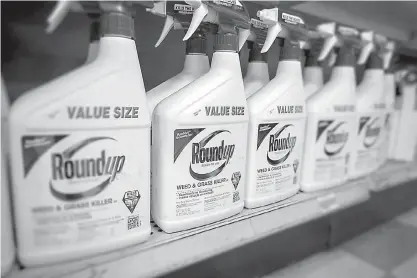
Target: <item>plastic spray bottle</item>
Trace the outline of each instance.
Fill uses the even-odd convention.
[[[306,130],[304,154],[301,172],[301,190],[308,192],[324,189],[340,185],[347,181],[348,177],[349,160],[356,142],[354,137],[356,120],[355,111],[356,100],[355,59],[354,46],[361,44],[357,30],[332,23],[328,23],[333,34],[332,41],[336,40],[336,46],[340,47],[330,79],[321,90],[311,96],[307,101],[307,108],[308,112]],[[326,57],[332,49],[332,44],[323,48],[323,56]]]
[[[395,145],[392,157],[397,160],[406,161],[413,161],[415,157],[415,148],[417,136],[417,125],[416,121],[417,115],[417,68],[413,67],[408,67],[400,73],[399,80],[399,85],[400,95],[398,103],[396,103],[396,109],[399,117],[398,125],[396,131]]]
[[[304,35],[307,31],[303,19],[296,15],[285,12],[278,8],[272,9],[265,9],[258,12],[259,18],[270,25],[267,38],[261,52],[267,52],[274,39],[279,36],[283,43],[276,75],[272,80],[247,99],[250,117],[248,140],[247,178],[245,194],[245,207],[254,208],[283,200],[299,192],[299,166],[301,162],[304,137],[305,121],[305,97],[303,86],[301,63],[300,35]],[[276,24],[281,26],[275,29]]]
[[[258,19],[251,17],[251,32],[248,38],[247,44],[249,51],[249,61],[246,74],[243,80],[244,84],[245,92],[247,98],[264,86],[270,81],[269,74],[267,57],[267,53],[261,53],[261,49],[265,40],[268,28],[268,25],[267,25]]]
[[[10,112],[10,129],[13,187],[18,245],[18,255],[21,263],[26,266],[38,265],[80,258],[129,246],[146,240],[150,234],[149,174],[150,170],[150,119],[135,41],[134,23],[131,5],[125,2],[100,2],[101,16],[101,36],[97,58],[89,63],[23,95],[13,105]]]
[[[383,61],[378,45],[375,44],[375,38],[373,32],[365,32],[371,35],[362,49],[368,49],[370,55],[360,55],[358,59],[358,65],[366,61],[366,66],[362,82],[357,86],[356,93],[357,123],[357,133],[356,148],[352,155],[349,177],[353,179],[366,175],[374,171],[379,167],[379,163],[383,136],[383,130],[385,122],[384,78]]]
[[[384,38],[381,42],[381,46],[383,58],[384,78],[384,91],[383,95],[385,107],[385,119],[383,129],[383,134],[379,158],[379,166],[382,166],[386,161],[388,159],[391,142],[391,135],[393,132],[393,117],[396,88],[394,73],[393,57],[395,48],[395,43]]]
[[[211,223],[239,213],[243,208],[243,200],[245,179],[248,115],[238,52],[239,46],[243,45],[249,34],[250,20],[245,7],[238,1],[232,4],[228,1],[207,2],[203,1],[192,1],[194,13],[190,26],[184,39],[189,39],[204,19],[218,25],[218,33],[215,38],[213,59],[209,72],[159,103],[154,110],[152,138],[153,142],[152,173],[152,197],[153,219],[163,230],[169,233],[192,228]],[[240,44],[237,27],[246,30],[240,31],[241,39]]]
[[[1,275],[2,277],[9,272],[15,259],[15,247],[13,237],[12,214],[10,206],[9,181],[7,164],[9,156],[9,137],[8,139],[9,132],[8,125],[9,101],[3,79],[1,77],[1,143],[2,147],[1,154]]]
[[[183,70],[178,74],[162,83],[148,92],[147,93],[148,104],[151,115],[155,107],[159,102],[208,72],[210,66],[208,57],[206,53],[207,44],[206,39],[206,35],[209,30],[209,26],[203,24],[198,29],[186,42],[186,52]],[[187,4],[183,1],[162,1],[164,2],[155,3],[154,9],[148,9],[148,11],[154,14],[165,16],[165,24],[160,36],[155,46],[159,46],[172,28],[186,31],[191,21],[193,12],[193,7]]]
[[[315,32],[310,31],[310,39],[306,41],[303,47],[306,51],[306,59],[303,72],[304,86],[304,90],[306,98],[307,99],[316,92],[320,91],[324,84],[323,69],[323,63],[329,56],[329,49],[333,48],[337,42],[334,36],[331,34],[334,33],[334,26],[327,24],[321,24],[316,27],[317,31]]]

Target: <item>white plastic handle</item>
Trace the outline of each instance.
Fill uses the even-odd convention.
[[[338,41],[338,39],[336,35],[335,36],[336,30],[336,23],[334,22],[329,22],[331,23],[326,23],[318,25],[316,29],[320,32],[326,33],[331,35],[325,39],[324,42],[323,46],[319,54],[318,59],[319,61],[323,61],[336,45]]]
[[[239,52],[249,37],[251,33],[250,29],[240,29],[238,30],[239,46]]]
[[[168,15],[167,15],[165,20],[164,25],[159,38],[155,45],[155,47],[158,47],[166,37],[172,28],[173,28],[174,24],[174,19],[172,16]]]
[[[183,39],[183,41],[188,40],[193,34],[197,29],[203,20],[205,16],[209,13],[208,7],[203,3],[199,0],[195,0],[191,1],[185,1],[185,2],[193,7],[194,7],[194,11],[192,19],[189,27],[186,34]]]
[[[71,8],[72,2],[73,1],[64,0],[62,0],[57,2],[53,10],[49,16],[48,15],[47,22],[46,33],[50,34],[50,33],[54,32],[63,20]]]
[[[383,63],[384,69],[388,69],[388,68],[390,64],[394,53],[395,47],[395,43],[391,41],[389,42],[388,42],[386,46],[387,50],[383,57]]]
[[[364,47],[362,47],[362,48],[359,55],[357,63],[360,65],[362,65],[366,62],[369,57],[369,56],[374,49],[375,47],[373,40],[374,36],[374,32],[372,31],[361,32],[361,39],[366,43]]]
[[[259,19],[263,22],[268,25],[268,29],[265,41],[263,46],[261,50],[261,54],[267,52],[272,45],[278,35],[282,30],[282,26],[281,25],[278,21],[278,16],[279,12],[278,8],[273,8],[271,9],[264,9],[257,12],[257,15]]]

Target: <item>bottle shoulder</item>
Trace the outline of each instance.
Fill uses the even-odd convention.
[[[27,92],[15,101],[11,107],[10,116],[10,121],[20,124],[24,123],[27,126],[39,126],[43,123],[54,126],[65,123],[70,122],[73,127],[88,125],[88,124],[75,121],[70,117],[71,113],[69,113],[71,106],[75,109],[82,107],[86,109],[102,109],[120,107],[131,107],[132,111],[136,109],[140,110],[139,115],[140,120],[137,124],[141,125],[150,121],[144,86],[141,74],[140,67],[121,67],[115,62],[113,66],[109,63],[100,61],[94,61],[61,76],[37,88],[31,90]],[[94,121],[90,121],[90,125],[94,125]],[[102,122],[103,119],[96,118]]]

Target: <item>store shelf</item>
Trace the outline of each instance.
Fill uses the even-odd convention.
[[[153,233],[146,243],[122,250],[80,261],[37,268],[15,269],[8,277],[13,278],[28,277],[32,278],[39,277],[45,278],[50,277],[68,277],[81,278],[102,273],[102,277],[116,277],[122,268],[127,277],[145,277],[163,274],[210,257],[220,253],[283,230],[320,217],[346,207],[365,201],[369,198],[368,188],[370,180],[362,179],[334,189],[311,194],[301,193],[283,202],[252,210],[246,209],[240,214],[214,224],[183,232],[168,234],[159,231],[158,227],[153,227]]]
[[[301,224],[366,201],[369,197],[369,188],[373,191],[381,191],[417,178],[417,164],[411,163],[392,162],[390,161],[375,173],[367,177],[355,180],[336,188],[313,193],[301,193],[282,202],[255,209],[246,209],[241,213],[235,216],[213,224],[182,232],[167,234],[154,225],[150,239],[145,243],[121,250],[78,261],[36,268],[14,269],[8,278],[37,278],[67,277],[75,278],[94,277],[101,272],[101,277],[116,277],[122,268],[126,277],[146,277],[160,275],[214,256],[221,253]]]

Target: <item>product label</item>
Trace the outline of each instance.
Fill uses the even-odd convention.
[[[100,137],[91,132],[74,132],[70,134],[46,134],[26,135],[21,138],[22,160],[22,180],[17,181],[20,185],[17,200],[22,210],[26,211],[28,216],[27,223],[27,243],[37,248],[47,249],[82,244],[119,237],[146,227],[149,221],[149,159],[148,150],[140,151],[144,144],[149,145],[149,132],[138,130],[136,131],[124,131],[100,132]]]
[[[275,123],[259,124],[258,129],[256,163],[256,193],[263,194],[275,193],[299,183],[299,166],[301,161],[302,153],[305,120],[289,120]]]
[[[174,13],[176,14],[189,15],[193,14],[194,10],[194,8],[192,6],[184,4],[174,4]]]
[[[268,29],[268,25],[266,24],[262,21],[257,19],[251,18],[250,20],[252,28],[253,27],[259,29],[266,30]]]
[[[381,112],[377,113],[370,113],[366,115],[359,116],[358,139],[356,159],[354,167],[355,167],[356,171],[363,171],[367,169],[374,169],[378,164],[381,144],[383,140],[383,130],[385,123],[386,118],[384,117],[384,113]]]
[[[342,117],[336,118],[329,119],[321,119],[317,121],[317,126],[315,140],[316,142],[315,147],[314,180],[317,182],[325,182],[343,179],[347,174],[351,152],[350,145],[353,138],[351,135],[354,130],[354,117]]]
[[[298,16],[290,14],[283,12],[282,11],[281,16],[282,21],[289,24],[303,26],[305,23],[302,18],[301,18]]]
[[[225,125],[220,128],[198,128],[176,129],[174,132],[174,153],[173,160],[174,166],[173,170],[177,178],[173,180],[176,191],[175,208],[173,211],[176,217],[184,217],[192,215],[196,215],[223,209],[239,201],[241,197],[242,180],[245,167],[246,149],[246,140],[242,140],[241,135],[246,133],[247,127],[243,123],[242,125]]]

